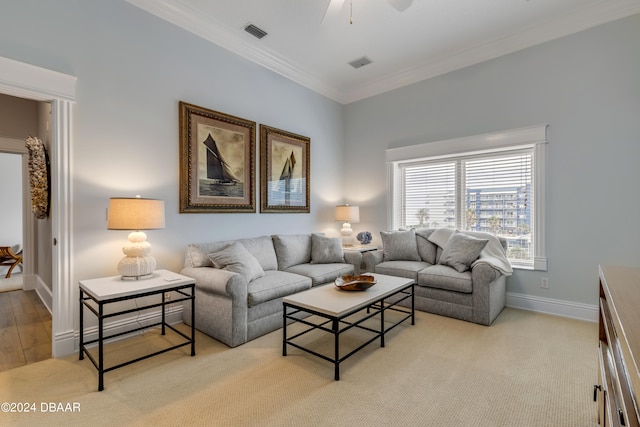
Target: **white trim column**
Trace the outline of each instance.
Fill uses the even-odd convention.
[[[52,193],[51,202],[52,244],[53,311],[56,315],[53,319],[53,357],[59,357],[71,354],[75,351],[74,344],[74,317],[77,306],[71,273],[72,269],[71,242],[72,216],[71,208],[72,204],[71,185],[71,164],[70,147],[72,123],[72,102],[55,98],[52,102],[52,138],[58,142],[67,140],[67,144],[52,144],[51,156],[56,161],[52,162],[51,179]]]

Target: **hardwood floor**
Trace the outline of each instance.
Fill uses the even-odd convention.
[[[20,291],[0,292],[0,372],[17,367],[51,358],[52,336],[52,322],[51,315],[34,291]]]

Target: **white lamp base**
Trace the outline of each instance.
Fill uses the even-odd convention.
[[[353,246],[354,244],[354,238],[352,235],[353,231],[350,224],[347,222],[345,222],[342,227],[341,231],[342,245],[345,246]]]
[[[128,256],[121,259],[118,265],[118,273],[122,276],[122,280],[138,280],[152,277],[153,273],[156,268],[156,259],[148,254],[147,256]]]
[[[126,256],[120,260],[118,267],[118,271],[121,275],[123,280],[138,280],[152,277],[153,272],[156,268],[156,259],[150,255],[151,245],[146,240],[146,234],[140,231],[136,231],[129,234],[129,244],[121,249]]]

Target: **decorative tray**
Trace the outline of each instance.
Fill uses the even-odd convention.
[[[368,275],[346,275],[335,279],[334,283],[337,288],[341,290],[350,291],[363,291],[369,288],[377,283],[376,279],[372,276]]]

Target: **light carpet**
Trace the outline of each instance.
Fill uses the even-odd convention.
[[[0,277],[0,292],[6,292],[11,291],[18,290],[23,288],[23,278],[22,274],[16,273],[14,272],[10,278],[5,278],[4,275]]]
[[[592,427],[597,425],[597,406],[592,400],[593,385],[597,380],[597,324],[508,308],[488,327],[416,311],[416,325],[403,324],[388,334],[385,349],[374,342],[341,365],[341,381],[333,381],[333,365],[296,349],[290,349],[287,357],[282,356],[282,330],[277,331],[232,349],[202,334],[197,334],[196,357],[190,357],[186,347],[105,374],[105,390],[97,393],[97,372],[89,360],[77,361],[77,356],[40,362],[0,373],[0,402],[35,403],[36,413],[0,413],[0,424],[16,426],[46,425],[51,426],[339,426],[561,426]],[[150,350],[171,339],[152,332],[109,345],[108,363],[137,353],[143,347]],[[70,407],[75,403],[80,412],[60,413],[42,412],[43,402]],[[315,341],[318,348],[332,341],[321,338]],[[359,332],[352,334],[346,346],[357,340]]]

